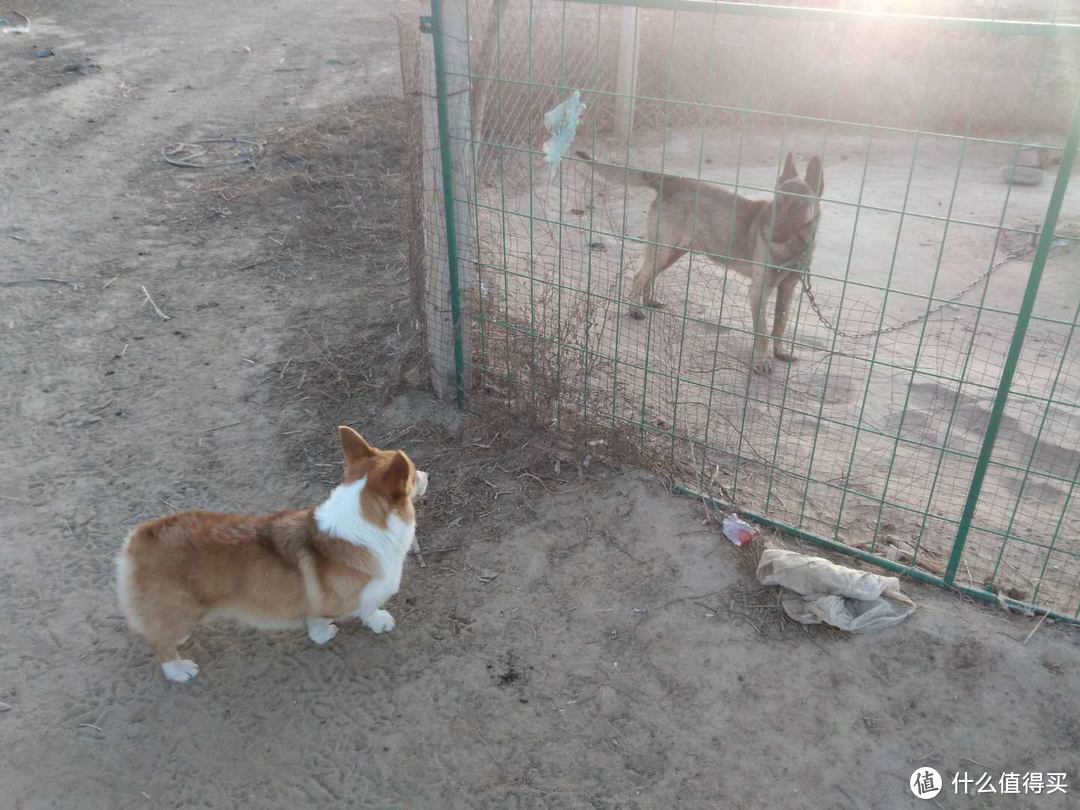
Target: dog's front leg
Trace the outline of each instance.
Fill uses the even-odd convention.
[[[381,609],[381,605],[394,594],[397,588],[389,588],[386,582],[379,580],[372,580],[364,589],[361,595],[359,607],[354,615],[360,618],[365,626],[377,634],[392,631],[396,625],[394,618],[388,611]]]
[[[791,362],[796,359],[792,342],[785,345],[784,339],[795,288],[799,280],[798,274],[790,273],[781,280],[777,290],[772,334],[773,342],[773,353],[776,358],[786,362]]]
[[[770,353],[770,340],[767,324],[767,313],[768,301],[773,285],[767,282],[769,271],[765,268],[757,267],[748,292],[753,325],[754,338],[751,359],[751,368],[756,373],[767,374],[771,370]]]

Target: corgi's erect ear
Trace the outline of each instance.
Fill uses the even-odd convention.
[[[819,156],[815,155],[808,164],[805,176],[805,181],[814,191],[818,197],[822,196],[824,189],[824,180],[821,162]]]
[[[380,477],[378,483],[378,489],[384,494],[392,499],[403,498],[408,495],[408,488],[411,474],[410,462],[404,453],[399,450],[394,453],[390,462]]]
[[[375,455],[377,451],[369,445],[363,437],[353,429],[347,426],[339,426],[339,432],[345,461],[347,466],[364,461]]]
[[[778,180],[778,186],[788,180],[793,179],[798,177],[798,172],[791,152],[789,152],[786,157],[786,158],[783,170]]]

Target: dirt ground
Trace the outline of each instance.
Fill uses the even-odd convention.
[[[938,795],[940,807],[1067,807],[1080,789],[1080,640],[1066,627],[1035,622],[906,582],[920,609],[904,625],[879,635],[855,637],[792,625],[751,576],[752,554],[723,541],[700,507],[641,474],[594,464],[579,472],[555,442],[467,418],[431,400],[423,387],[405,258],[402,127],[394,13],[412,8],[390,0],[285,4],[26,2],[32,33],[0,39],[0,320],[3,330],[0,481],[0,808],[556,807],[901,808],[919,805],[905,784],[918,765],[945,773],[1068,772],[1069,795],[1000,797]],[[433,477],[419,520],[427,567],[408,561],[402,591],[391,603],[399,628],[385,638],[348,625],[327,648],[314,648],[302,633],[262,633],[223,625],[198,631],[189,647],[203,674],[189,687],[164,682],[145,644],[123,626],[112,587],[112,558],[125,531],[143,518],[193,506],[255,512],[316,501],[339,473],[333,429],[345,421],[380,444],[404,446]],[[164,163],[160,150],[172,142],[236,135],[267,143],[254,168],[182,169]]]

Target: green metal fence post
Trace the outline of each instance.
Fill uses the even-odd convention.
[[[464,406],[465,396],[465,366],[459,266],[458,226],[455,208],[454,181],[450,129],[450,120],[448,100],[445,31],[441,0],[431,0],[431,25],[433,41],[440,162],[444,208],[449,286],[453,340],[455,399],[459,408]]]
[[[945,582],[951,585],[954,581],[971,527],[1010,391],[1039,289],[1045,264],[1054,238],[1054,233],[1069,182],[1080,138],[1080,97],[1077,98],[1060,166],[1039,237],[1023,299],[1017,315],[1017,323],[1005,362],[982,444],[944,578]]]

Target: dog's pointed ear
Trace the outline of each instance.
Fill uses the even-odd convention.
[[[404,453],[399,450],[394,453],[389,464],[379,479],[378,488],[382,493],[393,499],[404,497],[408,494],[408,486],[411,475],[410,463]]]
[[[798,172],[791,152],[789,152],[786,157],[786,158],[783,170],[777,182],[778,186],[788,180],[798,178]]]
[[[357,431],[347,426],[339,426],[339,432],[344,456],[347,467],[365,460],[375,455],[376,452]]]
[[[824,178],[820,157],[816,155],[809,161],[805,176],[805,181],[815,192],[818,197],[822,196],[824,189]]]

